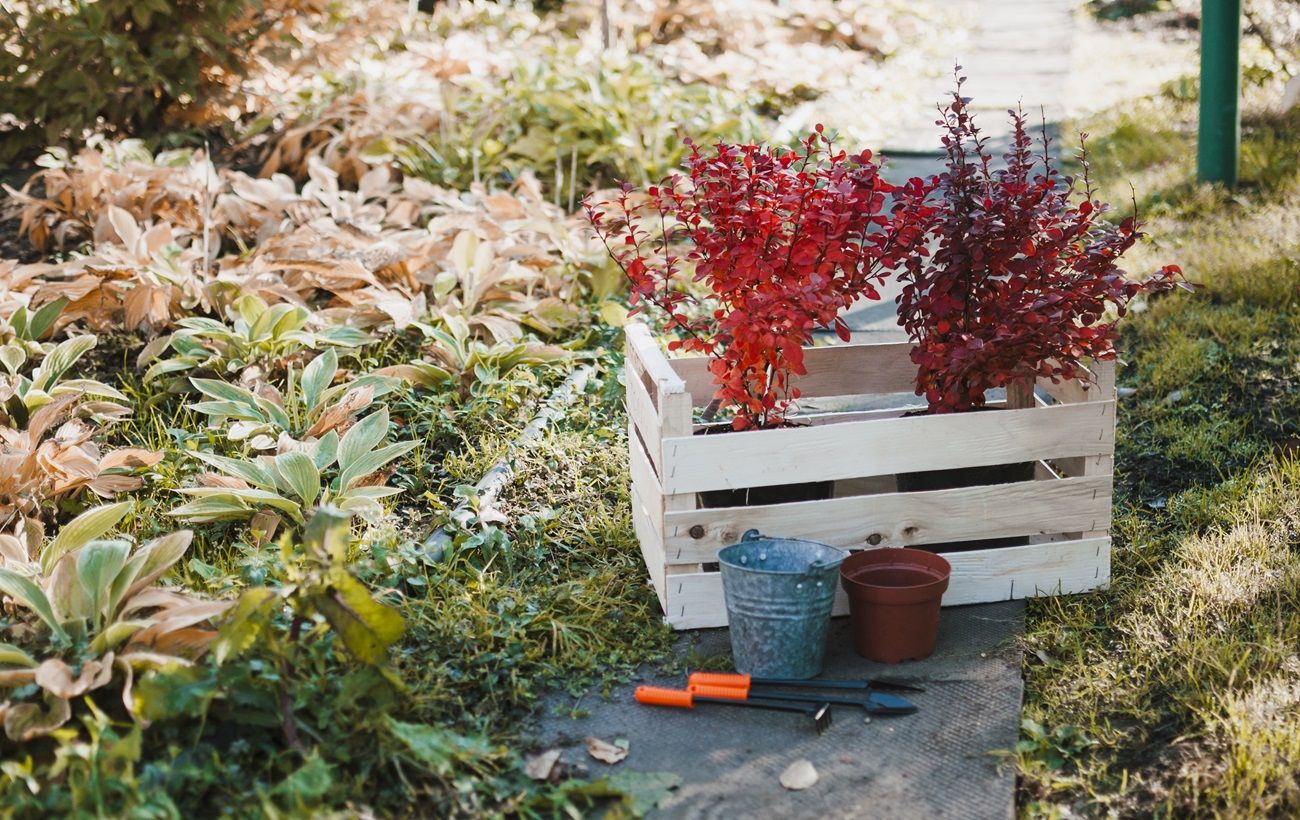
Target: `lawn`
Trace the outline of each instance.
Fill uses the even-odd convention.
[[[1300,752],[1300,665],[1295,654],[1300,625],[1300,264],[1300,118],[1255,110],[1243,123],[1242,185],[1233,193],[1192,184],[1196,102],[1172,87],[1167,94],[1086,126],[1094,132],[1094,174],[1106,180],[1132,179],[1153,243],[1140,250],[1139,259],[1176,259],[1202,291],[1157,300],[1128,324],[1123,337],[1122,399],[1118,423],[1113,584],[1105,593],[1032,602],[1028,624],[1024,739],[1017,751],[1023,813],[1029,816],[1120,815],[1290,816],[1300,809],[1300,787],[1295,778]]]

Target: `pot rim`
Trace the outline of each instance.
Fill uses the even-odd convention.
[[[909,590],[923,590],[939,584],[947,584],[951,576],[951,564],[943,556],[923,550],[904,547],[881,547],[850,554],[838,567],[842,581],[846,584],[868,589]],[[851,570],[867,567],[845,566],[857,555],[875,555],[886,551],[896,554],[905,560],[878,563],[872,563],[865,565],[875,568],[884,568],[903,567],[922,571],[933,575],[932,579],[918,584],[894,585],[875,584],[862,581],[849,574]],[[906,560],[906,553],[924,555],[939,559],[947,569],[940,573],[938,569],[922,562]]]

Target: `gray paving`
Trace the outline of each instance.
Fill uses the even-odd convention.
[[[936,654],[924,661],[894,666],[875,665],[853,654],[844,617],[833,622],[824,677],[841,678],[892,676],[920,680],[928,691],[909,696],[921,709],[916,715],[865,720],[862,711],[836,706],[832,728],[819,737],[803,716],[721,707],[682,710],[636,705],[631,694],[637,684],[682,688],[685,674],[661,674],[652,670],[603,699],[593,692],[578,700],[557,694],[548,699],[539,733],[543,749],[562,748],[564,761],[586,766],[594,777],[618,770],[676,773],[683,781],[654,816],[668,818],[913,818],[978,820],[1013,816],[1014,775],[997,753],[1011,749],[1017,739],[1022,687],[1020,654],[1011,644],[1024,622],[1022,601],[944,609]],[[679,658],[730,658],[726,629],[685,632],[679,640]],[[628,757],[614,768],[588,758],[583,739],[590,734],[610,742],[625,738],[630,744]],[[782,770],[800,758],[812,761],[821,779],[807,791],[789,792],[777,782]],[[590,714],[577,720],[566,716],[577,708]]]

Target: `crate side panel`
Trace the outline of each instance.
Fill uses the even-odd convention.
[[[634,487],[631,496],[633,526],[651,582],[662,607],[667,612],[667,600],[665,596],[666,565],[661,537],[652,524],[653,517]]]
[[[834,396],[868,394],[913,393],[915,387],[916,367],[910,360],[911,343],[851,344],[805,348],[804,361],[808,374],[801,376],[791,376],[790,386],[799,389],[803,397]],[[696,356],[668,359],[668,363],[682,379],[697,406],[707,404],[716,390],[712,375],[708,370],[709,358]]]
[[[814,540],[850,550],[876,546],[909,546],[1012,536],[1109,529],[1111,509],[1111,484],[1109,475],[972,487],[927,492],[875,494],[762,506],[669,512],[665,517],[665,550],[670,563],[714,562],[718,549],[737,542],[744,531],[753,527],[764,533]]]
[[[664,439],[663,490],[669,494],[893,474],[905,472],[979,466],[1112,453],[1114,440],[1114,402],[883,419],[814,426]]]
[[[945,606],[1068,594],[1094,590],[1108,584],[1110,569],[1110,537],[1084,539],[987,550],[943,554],[953,566],[953,580],[943,602]]]
[[[626,374],[625,399],[630,426],[629,441],[639,440],[646,450],[649,458],[657,473],[662,469],[662,449],[663,425],[658,411],[650,395],[639,378],[630,372]]]
[[[1096,538],[1077,541],[1047,543],[1018,547],[947,554],[947,558],[953,565],[952,579],[943,599],[943,606],[952,606],[1082,592],[1103,588],[1109,583],[1110,538]],[[726,626],[727,622],[720,572],[672,576],[667,589],[667,619],[677,630]],[[833,614],[847,614],[847,599],[840,590]]]

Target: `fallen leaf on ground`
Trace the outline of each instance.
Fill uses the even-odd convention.
[[[801,759],[789,765],[780,776],[780,782],[783,787],[789,790],[802,790],[810,787],[818,782],[819,776],[811,762],[805,759]]]
[[[562,752],[558,749],[551,749],[528,757],[525,766],[525,773],[531,779],[539,781],[546,781],[550,779],[553,769],[560,759]]]
[[[588,754],[595,759],[611,765],[621,762],[628,755],[628,742],[623,740],[610,743],[592,736],[586,738],[586,743]]]

